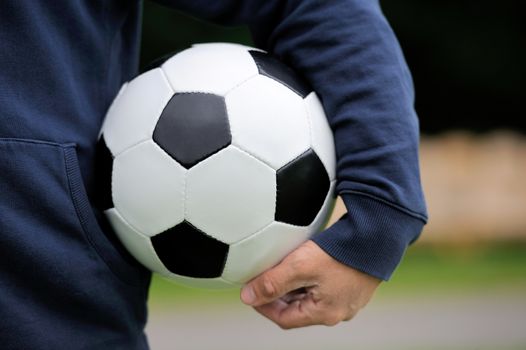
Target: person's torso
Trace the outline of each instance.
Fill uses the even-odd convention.
[[[0,3],[0,138],[15,138],[76,144],[83,176],[89,180],[93,149],[105,112],[123,82],[130,79],[137,71],[141,4],[139,0],[5,0]]]

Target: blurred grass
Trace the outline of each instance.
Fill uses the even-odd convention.
[[[411,247],[408,251],[403,261],[389,282],[384,283],[378,294],[383,297],[417,294],[472,293],[492,292],[496,290],[526,291],[526,243],[522,242],[510,243],[488,244],[474,244],[444,246],[426,245]]]
[[[376,298],[383,299],[418,296],[442,296],[472,293],[491,293],[503,291],[515,293],[526,293],[526,242],[490,245],[454,245],[450,246],[418,245],[411,247],[408,251],[403,261],[389,282],[382,284],[377,293]],[[239,301],[239,290],[202,290],[183,287],[154,275],[150,292],[150,305],[156,306],[170,304],[193,305],[202,303],[219,305]]]

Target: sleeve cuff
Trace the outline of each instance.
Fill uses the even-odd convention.
[[[342,197],[348,212],[337,222],[327,229],[315,235],[312,239],[316,244],[335,259],[344,264],[383,280],[388,280],[400,262],[408,245],[417,239],[425,223],[425,219],[416,214],[412,215],[385,202],[362,194],[355,193],[351,194],[343,194]]]

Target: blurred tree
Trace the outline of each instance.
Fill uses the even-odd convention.
[[[228,27],[220,26],[199,20],[181,13],[157,4],[152,1],[144,1],[143,28],[141,54],[141,68],[145,67],[152,61],[164,55],[190,47],[193,43],[216,42],[233,42],[248,45],[253,45],[249,30],[245,27]]]
[[[525,9],[524,2],[519,0],[506,0],[497,2],[486,0],[429,1],[410,0],[382,1],[383,8],[400,40],[413,74],[417,93],[416,107],[420,117],[423,132],[436,132],[452,128],[459,128],[477,131],[485,131],[498,127],[526,130],[526,113],[523,108],[526,101],[525,87],[526,71],[526,23],[524,19]]]
[[[520,0],[506,0],[497,2],[488,0],[427,0],[382,1],[383,9],[400,40],[413,74],[417,93],[416,108],[419,114],[423,132],[434,133],[454,128],[459,128],[477,131],[486,131],[496,128],[509,128],[526,131],[526,113],[522,108],[526,101],[525,84],[526,72],[526,39],[525,3]],[[250,34],[246,27],[226,28],[206,23],[146,1],[144,11],[143,35],[141,61],[143,66],[154,59],[167,53],[189,47],[192,43],[221,41],[251,44]]]

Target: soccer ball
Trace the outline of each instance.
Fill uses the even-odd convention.
[[[246,282],[275,264],[324,226],[334,205],[335,154],[332,134],[320,102],[315,93],[288,67],[263,51],[240,45],[215,43],[196,45],[175,55],[123,85],[108,111],[97,148],[98,203],[122,243],[137,260],[151,270],[186,285],[207,288],[232,287]]]

